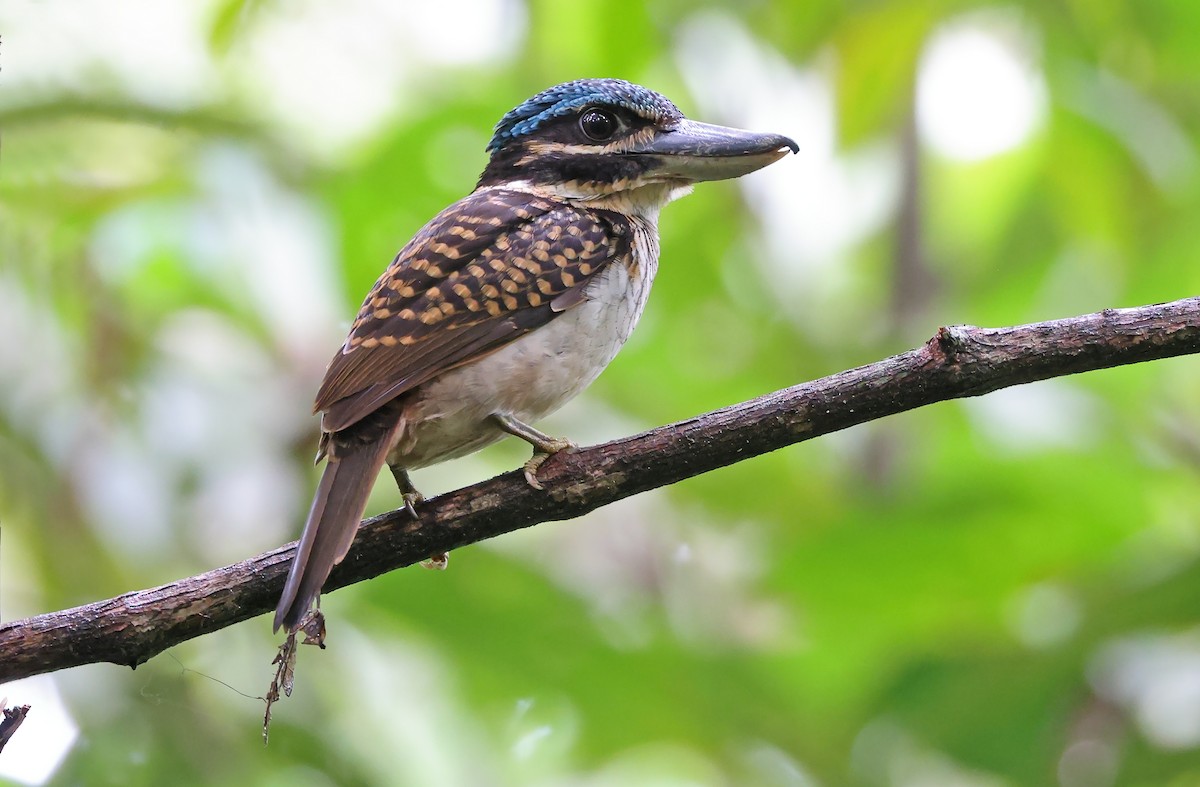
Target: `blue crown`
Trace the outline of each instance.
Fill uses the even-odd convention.
[[[504,115],[495,127],[493,136],[487,147],[489,153],[499,148],[506,142],[531,133],[549,121],[572,113],[586,106],[594,104],[623,107],[645,117],[658,121],[679,118],[683,115],[669,99],[651,90],[623,80],[606,78],[602,79],[581,79],[557,85],[535,95]]]

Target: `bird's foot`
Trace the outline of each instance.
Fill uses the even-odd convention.
[[[555,439],[535,447],[534,455],[523,465],[524,476],[528,484],[535,489],[543,491],[544,487],[537,477],[537,471],[544,462],[556,453],[563,450],[574,449],[578,447],[574,442],[566,439]]]
[[[404,507],[414,520],[418,520],[416,506],[426,501],[424,497],[419,491],[413,490],[409,492],[402,493]]]
[[[527,482],[531,487],[540,490],[544,489],[536,474],[541,465],[551,456],[563,450],[578,448],[577,444],[567,439],[551,437],[507,414],[498,413],[491,416],[494,422],[504,431],[528,442],[534,449],[533,455],[523,466],[524,475]]]
[[[405,469],[388,465],[403,497],[404,507],[415,521],[419,518],[415,507],[424,502],[425,498],[413,485]]]
[[[421,567],[432,570],[445,570],[448,566],[449,553],[443,552],[431,556],[425,560],[420,562]]]

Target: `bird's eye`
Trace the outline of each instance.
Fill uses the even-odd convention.
[[[594,141],[604,141],[610,139],[616,132],[618,128],[618,121],[612,113],[598,108],[592,108],[583,112],[579,121],[580,128],[587,137]]]

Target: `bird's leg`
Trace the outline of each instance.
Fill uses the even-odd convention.
[[[406,470],[394,465],[388,465],[391,471],[404,500],[404,506],[414,520],[419,519],[414,507],[424,502],[425,498],[413,485]],[[439,570],[444,570],[448,564],[448,554],[443,552],[429,557],[420,563],[422,567]]]
[[[402,495],[405,507],[415,521],[418,517],[414,506],[424,502],[425,498],[413,485],[405,469],[394,465],[388,465]]]
[[[544,488],[536,476],[537,470],[545,460],[561,450],[577,448],[575,443],[567,439],[551,437],[520,421],[508,414],[494,413],[491,418],[502,430],[529,443],[534,449],[533,456],[522,466],[527,483],[534,488],[540,490]]]

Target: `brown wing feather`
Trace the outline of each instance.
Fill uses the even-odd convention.
[[[553,319],[561,310],[581,301],[583,288],[613,260],[627,258],[631,233],[620,215],[606,211],[589,211],[519,191],[478,191],[441,212],[403,249],[367,296],[343,349],[332,359],[316,399],[315,410],[324,412],[322,428],[329,433],[349,427],[386,402],[448,370],[477,359]]]

